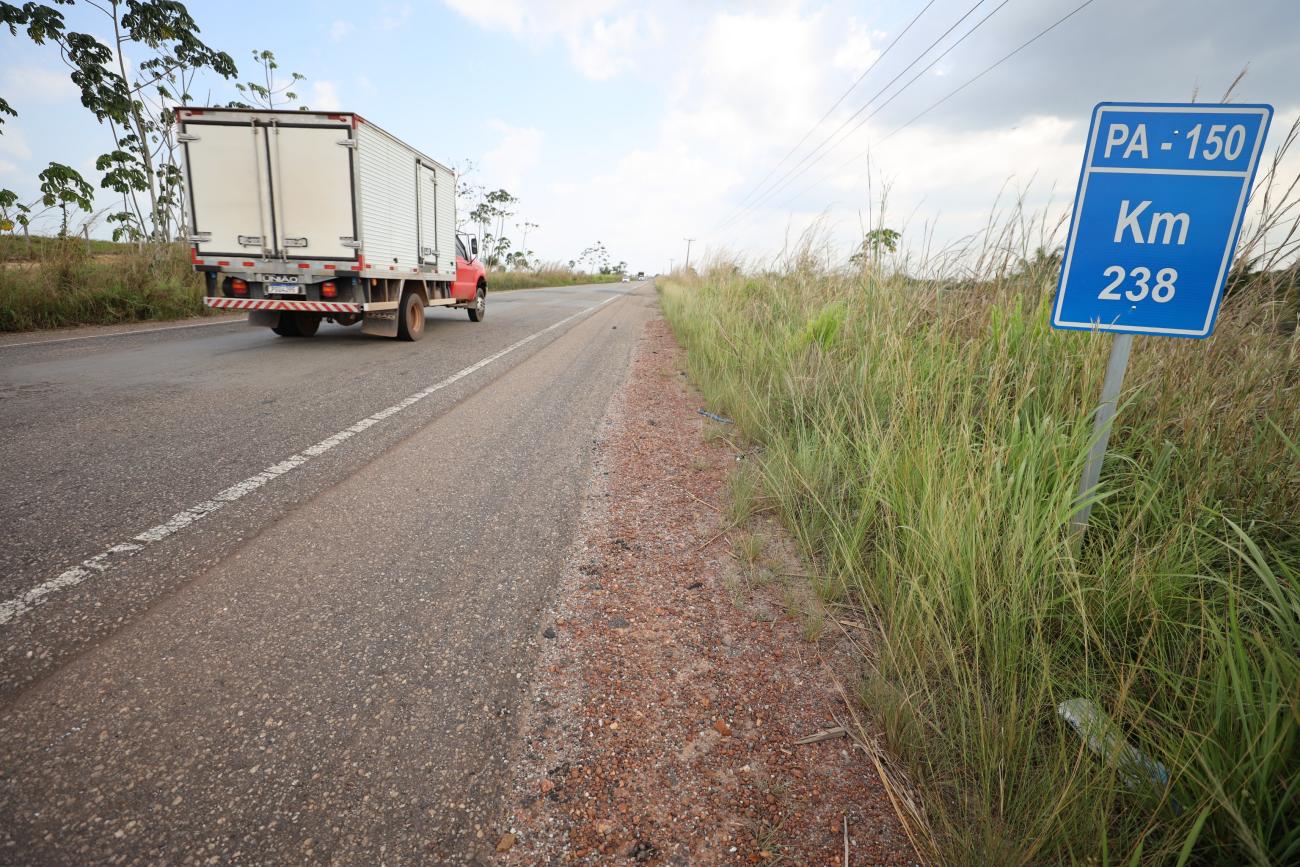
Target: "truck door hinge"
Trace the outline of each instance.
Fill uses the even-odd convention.
[[[354,139],[346,139],[335,142],[340,146],[351,148],[357,148],[357,141]]]
[[[304,248],[308,246],[308,237],[286,237],[282,240],[285,247]]]
[[[237,235],[237,241],[241,246],[252,247],[262,247],[263,243],[263,238],[261,236]]]
[[[207,242],[211,240],[212,236],[211,232],[197,232],[189,235],[188,238],[189,242],[197,244]]]
[[[360,242],[356,241],[352,236],[341,236],[339,239],[340,245],[347,248],[355,249],[359,249],[361,246]]]
[[[200,140],[198,135],[186,133],[176,135],[176,141],[183,143],[194,142]]]

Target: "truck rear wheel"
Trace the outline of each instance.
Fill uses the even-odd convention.
[[[303,313],[295,313],[281,312],[279,322],[272,330],[277,334],[284,337],[309,337],[314,335],[319,328],[322,316]]]
[[[469,319],[473,322],[478,322],[484,320],[486,313],[486,285],[479,284],[477,291],[474,305],[467,310]]]
[[[423,335],[425,324],[425,315],[424,302],[421,296],[415,291],[407,290],[403,295],[399,308],[398,331],[398,338],[407,341],[419,340]]]

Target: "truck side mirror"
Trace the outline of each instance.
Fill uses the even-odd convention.
[[[470,248],[472,256],[477,256],[479,251],[477,238],[470,238]]]

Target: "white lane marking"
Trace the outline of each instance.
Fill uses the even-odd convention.
[[[20,341],[0,344],[0,349],[30,346],[35,346],[74,341],[159,332],[200,327],[206,327],[225,324],[242,324],[246,320],[235,317],[228,317],[216,321],[170,326],[94,334],[34,341]]]
[[[362,432],[496,361],[542,336],[622,296],[614,296],[565,318],[498,351],[393,405],[379,411],[242,481],[215,494],[211,498],[173,515],[163,523],[140,532],[129,540],[121,542],[15,597],[0,604],[0,625],[6,624],[25,614],[57,592],[77,586],[95,575],[109,570],[115,560],[131,556],[147,545],[163,540],[229,504],[248,495]]]

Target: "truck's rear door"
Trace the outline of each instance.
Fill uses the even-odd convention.
[[[266,130],[270,144],[270,174],[273,180],[275,223],[280,252],[288,259],[349,260],[356,257],[356,230],[353,188],[353,154],[349,125],[327,126],[275,122]]]
[[[184,144],[193,222],[191,231],[198,254],[210,256],[260,256],[275,248],[266,173],[266,150],[264,129],[247,123],[197,122],[190,121],[182,140]]]

